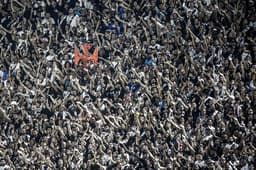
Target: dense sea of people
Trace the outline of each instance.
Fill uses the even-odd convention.
[[[138,0],[37,0],[3,0],[0,4],[0,151],[0,169],[90,169],[94,170],[109,169],[125,170],[136,169],[144,170],[164,169],[207,169],[250,170],[256,167],[256,86],[256,12],[254,0]],[[79,46],[83,43],[88,43],[99,50],[97,64],[91,62],[74,64],[74,46]]]

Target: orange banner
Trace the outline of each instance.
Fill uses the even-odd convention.
[[[74,48],[74,64],[76,65],[78,64],[80,60],[88,61],[92,61],[95,64],[99,63],[98,62],[98,50],[97,46],[94,50],[92,56],[89,52],[89,50],[92,46],[92,45],[85,43],[83,45],[82,43],[83,50],[83,54],[80,53],[78,48],[76,45]]]

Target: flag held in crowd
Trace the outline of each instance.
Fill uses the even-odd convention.
[[[78,48],[75,44],[74,51],[74,64],[76,65],[78,64],[80,60],[82,60],[86,62],[88,61],[92,61],[95,64],[97,64],[98,60],[98,47],[95,48],[92,55],[89,51],[92,47],[92,45],[87,43],[83,43],[85,44],[82,44],[83,54],[80,53]]]

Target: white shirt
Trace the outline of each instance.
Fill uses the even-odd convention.
[[[249,170],[248,164],[247,164],[240,169],[242,170]]]
[[[77,15],[75,15],[72,19],[70,24],[71,28],[73,27],[77,27],[80,22],[80,17]]]
[[[2,79],[3,75],[4,72],[0,70],[0,76]]]

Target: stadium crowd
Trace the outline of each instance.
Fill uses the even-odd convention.
[[[256,168],[256,48],[255,41],[256,29],[255,0],[143,0],[139,1],[129,0],[58,0],[54,1],[46,0],[3,0],[0,4],[0,80],[0,169],[150,169],[210,169],[247,170]],[[90,62],[85,64],[81,62],[77,65],[73,64],[74,47],[86,42],[99,49],[98,64]]]

